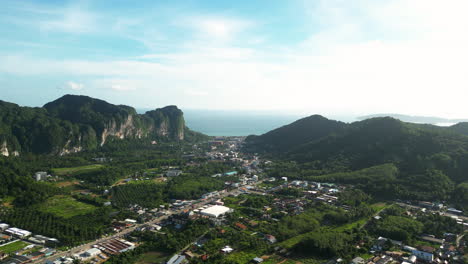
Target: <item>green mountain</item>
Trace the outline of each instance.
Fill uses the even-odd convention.
[[[7,155],[17,155],[24,152],[37,153],[64,154],[94,149],[105,144],[109,138],[126,139],[140,139],[145,138],[159,140],[180,141],[187,137],[192,138],[198,134],[186,128],[182,111],[175,106],[169,106],[149,111],[144,114],[138,114],[134,108],[123,105],[114,105],[101,100],[85,96],[66,95],[56,100],[46,104],[41,108],[21,107],[15,104],[0,101],[0,154]]]
[[[331,120],[319,115],[312,115],[271,131],[259,136],[250,136],[245,139],[251,149],[261,150],[264,152],[282,152],[290,150],[307,142],[313,142],[331,134],[341,131],[348,126],[347,124],[342,122]]]
[[[271,176],[286,176],[290,178],[350,183],[377,197],[426,200],[450,200],[461,208],[468,209],[468,199],[466,194],[468,183],[468,140],[466,124],[449,127],[408,123],[389,117],[369,119],[341,126],[337,130],[330,129],[330,133],[324,136],[320,134],[316,137],[297,137],[308,133],[302,128],[296,127],[292,124],[257,137],[251,137],[246,143],[246,150],[262,153],[276,160],[277,165],[268,172]],[[316,126],[310,126],[308,131],[313,134],[321,129]],[[330,121],[322,124],[329,130],[331,121]],[[279,134],[277,138],[266,136],[272,134]],[[280,149],[284,151],[268,152],[272,149]]]

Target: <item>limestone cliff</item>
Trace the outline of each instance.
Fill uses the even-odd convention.
[[[111,137],[117,139],[141,139],[146,138],[158,140],[175,141],[184,140],[187,132],[193,133],[185,127],[183,112],[175,106],[169,106],[149,111],[144,114],[138,114],[134,108],[123,105],[114,105],[101,100],[85,96],[66,95],[39,108],[21,107],[15,104],[0,101],[0,154],[5,156],[24,152],[57,154],[63,155],[97,148],[107,143]]]

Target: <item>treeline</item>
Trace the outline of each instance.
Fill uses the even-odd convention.
[[[419,214],[414,218],[406,214],[406,210],[397,206],[393,206],[386,209],[381,213],[382,219],[375,219],[371,221],[367,228],[372,233],[377,236],[381,236],[411,244],[422,234],[434,235],[435,236],[441,238],[444,233],[450,233],[459,234],[463,232],[463,227],[457,224],[455,220],[449,217],[433,214],[429,215],[425,214]]]
[[[112,187],[111,192],[112,202],[114,206],[121,207],[127,207],[131,205],[137,204],[144,207],[149,208],[153,208],[157,207],[165,202],[165,198],[166,196],[164,190],[165,185],[152,183],[136,183],[134,184],[129,184],[118,186]]]
[[[108,208],[101,208],[90,214],[77,216],[67,219],[58,217],[52,214],[42,212],[33,208],[19,208],[15,209],[11,209],[3,210],[0,214],[1,219],[12,226],[17,226],[35,233],[55,238],[59,240],[61,245],[65,245],[70,246],[79,244],[85,241],[93,240],[102,236],[106,231],[107,227],[110,223],[109,210]]]
[[[378,165],[363,169],[354,171],[349,171],[325,174],[309,169],[308,164],[300,164],[292,162],[279,162],[278,165],[269,168],[267,172],[274,176],[285,175],[292,179],[296,179],[320,182],[332,182],[344,184],[351,184],[378,199],[399,199],[422,200],[443,200],[450,201],[462,209],[468,209],[468,184],[464,182],[457,185],[454,181],[449,178],[443,171],[435,169],[428,169],[420,173],[414,173],[410,174],[403,172],[393,163]]]

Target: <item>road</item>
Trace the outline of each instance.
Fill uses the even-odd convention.
[[[170,210],[166,215],[156,218],[149,221],[141,224],[137,224],[133,226],[123,230],[111,236],[107,236],[85,244],[72,248],[70,250],[57,253],[51,256],[30,262],[34,264],[39,263],[44,263],[47,261],[53,261],[59,258],[71,256],[80,252],[85,251],[89,249],[94,245],[104,242],[108,240],[122,237],[134,231],[138,228],[147,225],[155,224],[160,222],[166,219],[170,216],[174,214],[178,214],[188,209],[189,208],[182,208],[178,210]],[[229,192],[222,193],[213,199],[208,200],[204,201],[195,202],[197,207],[201,207],[214,201],[217,199],[222,198],[229,195],[241,193],[238,188]]]

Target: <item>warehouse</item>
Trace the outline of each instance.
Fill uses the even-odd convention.
[[[224,206],[219,205],[215,205],[210,207],[209,207],[200,211],[200,214],[203,215],[210,217],[217,218],[220,216],[232,211],[233,210],[229,208]]]

